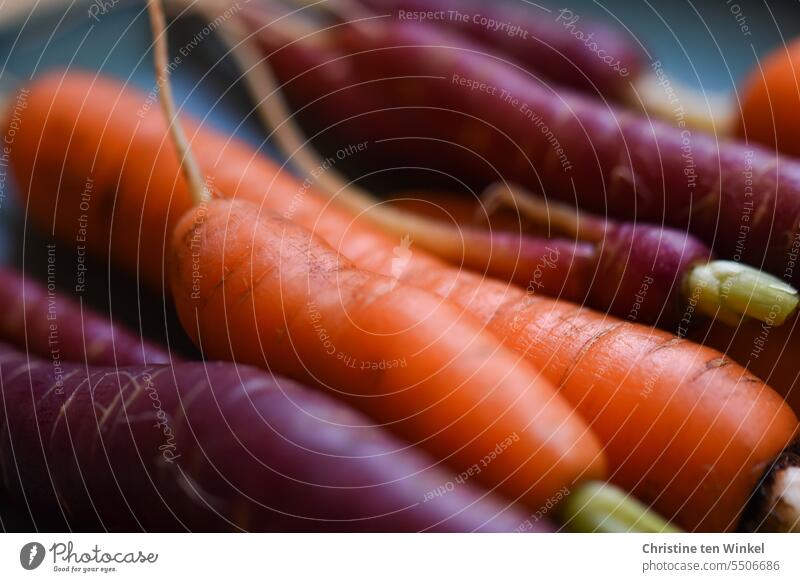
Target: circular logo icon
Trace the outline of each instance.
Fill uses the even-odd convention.
[[[20,562],[23,568],[27,570],[33,570],[40,566],[45,557],[45,549],[43,545],[37,542],[30,542],[23,546],[20,552]]]

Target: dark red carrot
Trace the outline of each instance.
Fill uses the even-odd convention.
[[[175,531],[234,531],[515,531],[525,520],[525,514],[439,467],[436,462],[399,441],[337,401],[292,382],[271,376],[252,368],[220,363],[184,363],[171,367],[88,368],[67,363],[60,379],[49,364],[0,344],[0,376],[4,396],[0,403],[0,452],[5,486],[19,508],[26,508],[38,530]],[[532,525],[534,531],[550,528],[545,520]]]
[[[372,9],[376,15],[388,14],[399,20],[427,21],[437,26],[464,34],[484,44],[488,50],[507,56],[541,78],[588,93],[599,94],[606,98],[620,99],[629,98],[632,83],[645,69],[645,53],[629,34],[596,21],[587,20],[569,8],[551,9],[524,2],[489,2],[479,3],[469,0],[357,0],[361,4]]]
[[[398,166],[427,167],[450,173],[478,187],[497,180],[512,180],[597,213],[667,225],[696,234],[721,256],[761,267],[796,283],[800,269],[794,267],[800,246],[800,164],[787,158],[776,161],[775,153],[739,142],[719,143],[711,136],[651,121],[627,112],[615,111],[582,96],[549,87],[517,69],[483,53],[478,46],[419,23],[384,21],[358,25],[341,25],[303,41],[286,44],[271,26],[260,37],[272,55],[270,59],[312,133],[320,128],[331,143],[369,142],[358,162],[364,171],[386,166],[387,160]]]
[[[797,290],[779,279],[739,263],[712,260],[712,251],[695,237],[675,229],[634,222],[614,221],[578,211],[564,204],[540,199],[514,185],[498,184],[486,190],[479,205],[466,210],[463,197],[440,195],[429,202],[435,206],[443,203],[446,214],[451,208],[463,219],[455,222],[463,238],[478,241],[480,237],[475,232],[475,215],[482,213],[489,219],[490,232],[483,231],[483,246],[489,253],[505,246],[519,250],[505,254],[517,257],[517,268],[498,269],[497,276],[513,271],[512,279],[529,290],[582,303],[627,319],[665,327],[684,335],[700,316],[710,316],[729,326],[738,326],[743,314],[778,327],[795,312],[798,302]],[[476,269],[493,261],[483,257],[478,247],[471,245],[462,263]],[[504,224],[499,231],[492,227],[490,213],[506,210]],[[570,240],[518,233],[520,229],[530,232],[550,233],[569,236]],[[568,287],[561,282],[571,281]]]
[[[519,209],[529,218],[533,216],[546,231],[592,242],[591,246],[574,241],[520,236],[519,232],[488,233],[472,228],[452,229],[379,204],[368,193],[337,177],[335,168],[311,152],[280,97],[280,90],[270,72],[246,46],[250,43],[243,32],[230,31],[223,36],[238,59],[253,96],[261,105],[261,112],[285,154],[312,177],[319,175],[317,168],[326,168],[319,180],[321,186],[354,211],[367,216],[400,237],[413,239],[415,244],[459,264],[558,297],[587,304],[616,315],[685,332],[696,314],[710,315],[736,325],[744,313],[763,320],[768,307],[780,302],[782,310],[772,323],[777,325],[797,307],[796,290],[779,280],[738,264],[710,262],[711,249],[684,232],[649,225],[616,223],[587,215],[577,216],[571,208],[557,208],[505,184],[498,184],[491,196]],[[271,43],[273,27],[278,26],[277,40],[286,32],[281,21],[261,31]]]
[[[60,362],[64,361],[81,362],[88,365],[126,366],[140,364],[160,364],[169,363],[173,357],[163,348],[145,340],[120,326],[114,325],[105,318],[65,295],[58,292],[53,284],[44,285],[8,268],[0,267],[0,305],[4,306],[0,317],[0,341],[11,343],[28,352]]]
[[[676,103],[680,104],[682,119],[690,127],[727,135],[732,133],[736,113],[730,96],[686,86],[665,74],[657,56],[648,53],[644,40],[619,27],[585,19],[581,13],[571,8],[551,9],[519,0],[515,2],[485,3],[457,0],[360,0],[360,4],[372,8],[376,15],[388,13],[400,20],[420,20],[466,36],[484,45],[494,56],[509,60],[541,80],[590,95],[595,95],[676,123]],[[339,17],[355,19],[357,15],[348,13],[347,6],[352,3],[348,1],[336,12]],[[323,6],[336,5],[342,0],[329,0]],[[418,14],[426,15],[421,18],[413,18]]]
[[[572,239],[554,238],[510,231],[483,231],[482,246],[471,245],[461,261],[464,266],[480,271],[489,263],[488,273],[497,277],[512,272],[511,280],[533,293],[539,293],[583,304],[628,319],[686,333],[688,326],[704,316],[716,317],[729,325],[736,325],[744,314],[764,319],[767,307],[779,301],[781,308],[773,322],[778,325],[797,308],[797,293],[791,286],[746,266],[711,260],[712,251],[697,239],[677,230],[640,223],[615,222],[583,214],[578,215],[561,205],[517,198],[518,209],[528,218],[536,215],[541,225],[555,232],[565,226]],[[491,253],[516,258],[516,265],[505,265],[491,260]],[[460,233],[471,241],[480,239],[474,228],[462,227]],[[499,184],[496,191],[509,191],[507,186]],[[507,246],[508,252],[498,252]]]
[[[395,18],[400,21],[422,22],[450,34],[457,34],[471,40],[485,52],[510,63],[543,82],[606,100],[667,121],[726,136],[733,135],[737,113],[732,96],[686,85],[664,72],[660,59],[648,52],[643,40],[617,26],[585,19],[582,14],[570,8],[551,9],[519,0],[515,2],[487,3],[457,0],[329,0],[312,5],[314,12],[323,13],[337,21]],[[262,12],[283,16],[288,12],[275,1],[262,0],[252,5]],[[315,13],[308,24],[327,22]],[[292,17],[309,16],[311,9]]]

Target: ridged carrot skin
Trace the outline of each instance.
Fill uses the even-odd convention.
[[[403,281],[446,296],[489,324],[491,328],[540,364],[544,374],[556,385],[566,385],[566,394],[586,418],[594,420],[607,442],[613,478],[656,507],[666,518],[676,516],[683,527],[713,530],[733,527],[762,470],[793,436],[797,419],[776,394],[715,351],[642,326],[630,324],[568,304],[525,293],[522,289],[443,265],[412,246],[411,258],[397,274]],[[131,249],[116,241],[110,248],[113,260],[130,269],[139,269],[143,278],[160,287],[162,278],[163,229],[177,223],[176,209],[191,206],[174,153],[165,146],[167,127],[157,113],[140,122],[148,130],[137,135],[131,109],[139,107],[144,97],[111,82],[70,75],[63,83],[56,76],[41,80],[32,88],[25,126],[36,136],[20,134],[11,160],[23,183],[34,186],[22,192],[28,196],[33,218],[47,225],[53,218],[53,195],[59,191],[59,222],[79,201],[81,178],[74,177],[59,190],[44,168],[85,174],[91,155],[77,157],[65,152],[65,135],[80,134],[80,146],[91,153],[102,146],[102,126],[108,141],[126,141],[147,171],[134,172],[124,166],[124,156],[109,160],[104,170],[120,179],[116,206],[126,208],[128,223],[115,216]],[[209,180],[226,196],[254,201],[307,227],[362,268],[391,275],[397,242],[328,203],[312,188],[305,191],[297,181],[242,144],[206,130],[191,131],[192,148]],[[145,205],[149,237],[139,240],[136,218]],[[138,246],[147,244],[151,260],[139,263],[132,259]],[[657,424],[662,430],[648,433],[646,446],[637,446],[642,436],[637,430]],[[622,426],[627,439],[610,432],[633,409],[635,414]],[[37,164],[33,162],[39,137],[44,137]],[[81,113],[83,99],[91,99],[90,113]],[[701,427],[715,428],[698,442]],[[105,191],[113,195],[117,189],[116,177]],[[102,238],[96,252],[109,253]],[[73,226],[68,219],[56,228]],[[66,154],[72,165],[62,166]]]
[[[800,415],[800,360],[797,356],[800,351],[800,321],[796,315],[783,325],[776,327],[767,323],[755,322],[742,322],[738,327],[730,327],[711,321],[691,330],[689,337],[692,341],[708,345],[747,366],[748,370],[768,384],[781,394],[796,413]]]
[[[348,400],[401,435],[445,460],[459,473],[481,463],[478,480],[536,509],[562,487],[605,475],[605,459],[597,441],[575,411],[533,367],[497,341],[474,318],[433,293],[398,284],[390,278],[358,269],[298,226],[246,202],[213,201],[189,213],[178,224],[174,233],[172,286],[176,307],[184,327],[206,356],[257,365],[328,390]]]
[[[746,320],[733,327],[725,322],[707,320],[697,325],[691,325],[682,330],[691,341],[707,345],[744,366],[752,373],[781,394],[796,413],[800,413],[800,361],[795,355],[800,351],[799,321],[796,314],[781,325],[775,326],[774,315],[765,322]],[[520,217],[513,212],[503,212],[490,217],[480,210],[480,206],[464,197],[461,193],[434,191],[421,194],[415,191],[392,195],[392,204],[402,209],[424,215],[436,220],[468,226],[476,224],[476,215],[483,222],[490,219],[491,228],[501,231],[512,231],[520,228]],[[649,294],[641,304],[643,308],[652,299]],[[543,292],[549,295],[551,291],[546,285]],[[777,312],[778,306],[773,306],[773,313]],[[639,316],[640,323],[647,319]],[[628,308],[635,304],[629,301]],[[624,258],[620,264],[627,264]]]
[[[490,496],[468,481],[440,495],[433,494],[453,480],[453,475],[434,460],[396,439],[341,402],[293,382],[266,374],[254,368],[226,363],[182,363],[174,366],[88,367],[84,364],[65,364],[63,378],[57,377],[50,362],[0,344],[0,376],[4,390],[0,405],[0,457],[3,493],[38,531],[421,531],[463,532],[478,531],[515,531],[527,516],[521,509]],[[534,531],[546,531],[552,527],[545,520],[531,524]]]

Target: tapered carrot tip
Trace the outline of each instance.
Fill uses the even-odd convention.
[[[753,496],[746,510],[739,529],[748,532],[773,532],[800,533],[800,443],[796,442],[784,451],[775,461]]]
[[[580,533],[626,533],[630,532],[647,533],[680,533],[680,529],[665,520],[626,492],[610,484],[601,482],[592,482],[583,485],[568,496],[560,507],[561,517],[569,530]]]
[[[713,261],[694,267],[689,274],[686,299],[698,310],[729,325],[737,325],[743,317],[753,318],[774,326],[780,326],[794,313],[800,300],[796,289],[778,278],[743,264],[731,261]]]

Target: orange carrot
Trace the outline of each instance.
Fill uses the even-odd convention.
[[[44,75],[30,87],[25,110],[9,158],[27,207],[27,214],[41,230],[53,233],[66,244],[74,244],[81,215],[85,215],[88,252],[102,259],[112,256],[115,262],[131,272],[138,272],[148,287],[162,289],[165,271],[161,259],[176,221],[192,207],[191,197],[179,170],[179,162],[168,136],[167,124],[156,103],[143,94],[108,79],[77,72]],[[317,215],[324,200],[310,188],[307,192],[294,176],[257,154],[249,146],[193,124],[186,124],[191,145],[211,188],[228,196],[260,202],[267,198],[277,211],[304,221]],[[376,230],[352,229],[353,217],[334,206],[328,206],[315,232],[325,238],[350,229],[349,235],[360,256],[369,254]],[[92,186],[87,205],[82,198],[90,178]]]
[[[687,337],[694,342],[709,346],[735,361],[780,393],[796,413],[800,413],[800,359],[796,357],[800,350],[800,318],[793,316],[782,325],[774,325],[769,318],[766,322],[746,320],[733,327],[719,321],[704,321],[699,325],[689,329]],[[393,193],[391,197],[392,204],[399,208],[423,215],[439,221],[468,226],[488,222],[493,229],[508,230],[518,229],[523,218],[516,213],[507,210],[489,214],[479,201],[466,197],[463,193],[439,191],[409,191]],[[532,230],[539,226],[535,224],[525,225],[525,230]]]
[[[750,74],[742,88],[741,112],[742,116],[737,125],[736,132],[738,136],[795,156],[800,155],[800,121],[797,114],[800,103],[800,38],[787,45],[782,44],[763,60]]]
[[[431,293],[405,286],[396,286],[392,280],[354,267],[303,229],[278,217],[260,214],[257,206],[242,202],[213,201],[182,218],[175,231],[172,287],[177,309],[184,326],[207,356],[254,364],[335,391],[399,433],[446,459],[459,471],[475,471],[476,478],[537,508],[560,488],[604,474],[604,457],[596,440],[580,418],[532,366],[502,346],[470,316]]]
[[[248,202],[213,201],[175,110],[167,65],[166,26],[161,0],[149,0],[148,7],[156,40],[155,65],[162,91],[160,99],[191,195],[198,207],[181,219],[173,234],[171,282],[179,315],[198,345],[213,355],[280,369],[351,399],[397,431],[415,439],[463,472],[455,479],[473,477],[537,508],[549,502],[560,489],[605,473],[605,457],[595,437],[573,409],[538,372],[507,349],[471,317],[434,294],[411,287],[397,286],[395,280],[356,268],[306,230],[277,216],[260,216],[260,207]],[[220,335],[221,323],[229,333]]]
[[[614,480],[690,530],[733,528],[747,500],[768,464],[794,436],[797,418],[775,393],[712,350],[639,325],[629,324],[563,303],[526,294],[523,290],[444,265],[412,247],[409,260],[394,272],[403,281],[446,296],[484,321],[494,331],[534,361],[552,383],[557,384],[606,442]],[[91,85],[89,79],[71,76],[63,81],[52,77],[32,87],[22,133],[15,144],[11,160],[39,222],[49,225],[55,217],[57,230],[75,228],[67,207],[78,203],[83,177],[95,152],[104,159],[105,189],[97,186],[94,204],[107,207],[118,183],[117,212],[110,215],[118,226],[110,247],[113,259],[138,270],[147,281],[160,285],[165,232],[191,204],[174,152],[166,145],[166,124],[156,111],[140,121],[130,114],[143,104],[145,98],[104,80]],[[244,145],[210,131],[190,129],[191,146],[209,183],[227,197],[254,200],[306,227],[362,268],[392,274],[395,241],[326,202],[311,188],[306,188]],[[92,247],[102,254],[110,252],[103,239]],[[69,177],[60,181],[45,174],[47,169]],[[57,214],[53,215],[53,193],[60,192]],[[141,264],[135,258],[140,251],[149,259]],[[122,150],[134,152],[125,160]],[[73,133],[81,139],[63,139]]]
[[[782,395],[795,412],[800,414],[800,360],[797,356],[800,351],[800,318],[794,317],[784,325],[776,327],[762,322],[745,322],[734,328],[723,325],[707,322],[691,331],[689,339],[712,347],[744,366],[752,373],[771,386]]]

